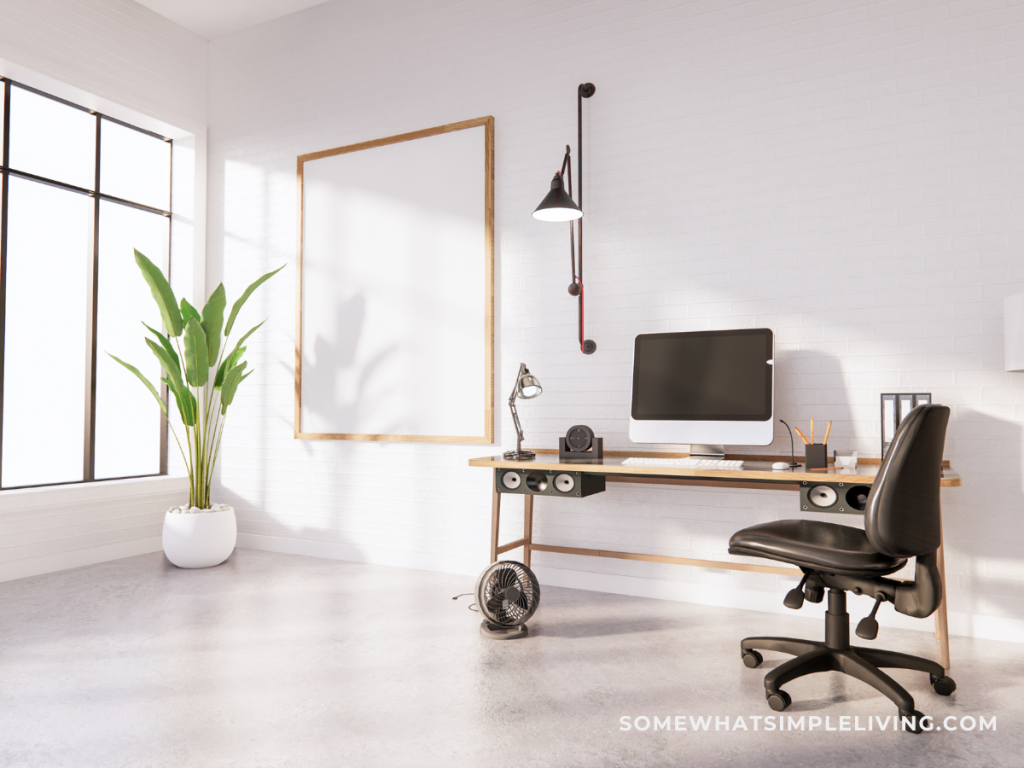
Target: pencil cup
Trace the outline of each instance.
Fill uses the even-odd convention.
[[[805,444],[805,468],[809,470],[819,468],[827,468],[828,465],[827,460],[827,444]]]

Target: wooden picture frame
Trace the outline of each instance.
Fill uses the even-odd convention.
[[[494,119],[490,116],[297,156],[298,207],[298,239],[294,413],[295,439],[493,444],[494,440]],[[347,301],[364,309],[359,324],[324,319]],[[424,256],[432,250],[445,253],[440,269],[424,268]],[[427,383],[447,374],[456,391],[430,390]],[[431,207],[450,199],[466,215],[454,216],[447,210],[434,214]],[[346,200],[354,212],[362,204],[378,206],[370,217],[346,212]],[[402,282],[403,266],[419,275],[414,289]],[[483,156],[477,169],[474,157],[480,136],[471,129],[483,129]],[[346,396],[353,388],[364,401],[339,403],[339,390]],[[364,222],[384,216],[389,226],[372,229]],[[483,176],[478,222],[474,200],[480,185],[477,174]],[[395,244],[392,229],[406,233],[406,244]],[[437,323],[436,332],[426,337],[418,326]],[[465,318],[476,320],[479,308],[479,327],[470,329]],[[423,311],[424,302],[446,311]],[[436,341],[436,355],[423,351]],[[368,359],[375,344],[378,357]],[[405,335],[395,330],[404,321]],[[402,195],[421,195],[411,202]],[[416,323],[411,306],[419,307]],[[406,312],[404,320],[391,317]]]

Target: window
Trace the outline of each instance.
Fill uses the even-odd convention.
[[[0,127],[0,371],[0,489],[162,474],[166,473],[166,426],[148,391],[106,355],[108,351],[136,365],[153,383],[160,381],[159,365],[144,344],[141,320],[158,329],[161,318],[133,259],[136,248],[169,273],[172,143],[169,139],[8,80],[2,80],[4,112]]]

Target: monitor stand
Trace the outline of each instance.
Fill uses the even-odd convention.
[[[725,459],[725,447],[721,445],[702,445],[694,444],[690,446],[690,456],[696,458],[721,459]]]

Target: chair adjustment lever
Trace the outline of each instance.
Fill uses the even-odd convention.
[[[886,599],[884,595],[879,595],[876,599],[875,604],[869,615],[859,622],[856,629],[856,635],[864,639],[872,640],[877,637],[879,626],[875,616],[880,606]]]
[[[802,607],[804,600],[804,595],[803,588],[808,579],[810,574],[805,573],[797,586],[793,590],[789,591],[784,599],[784,605],[791,609],[798,610]]]

